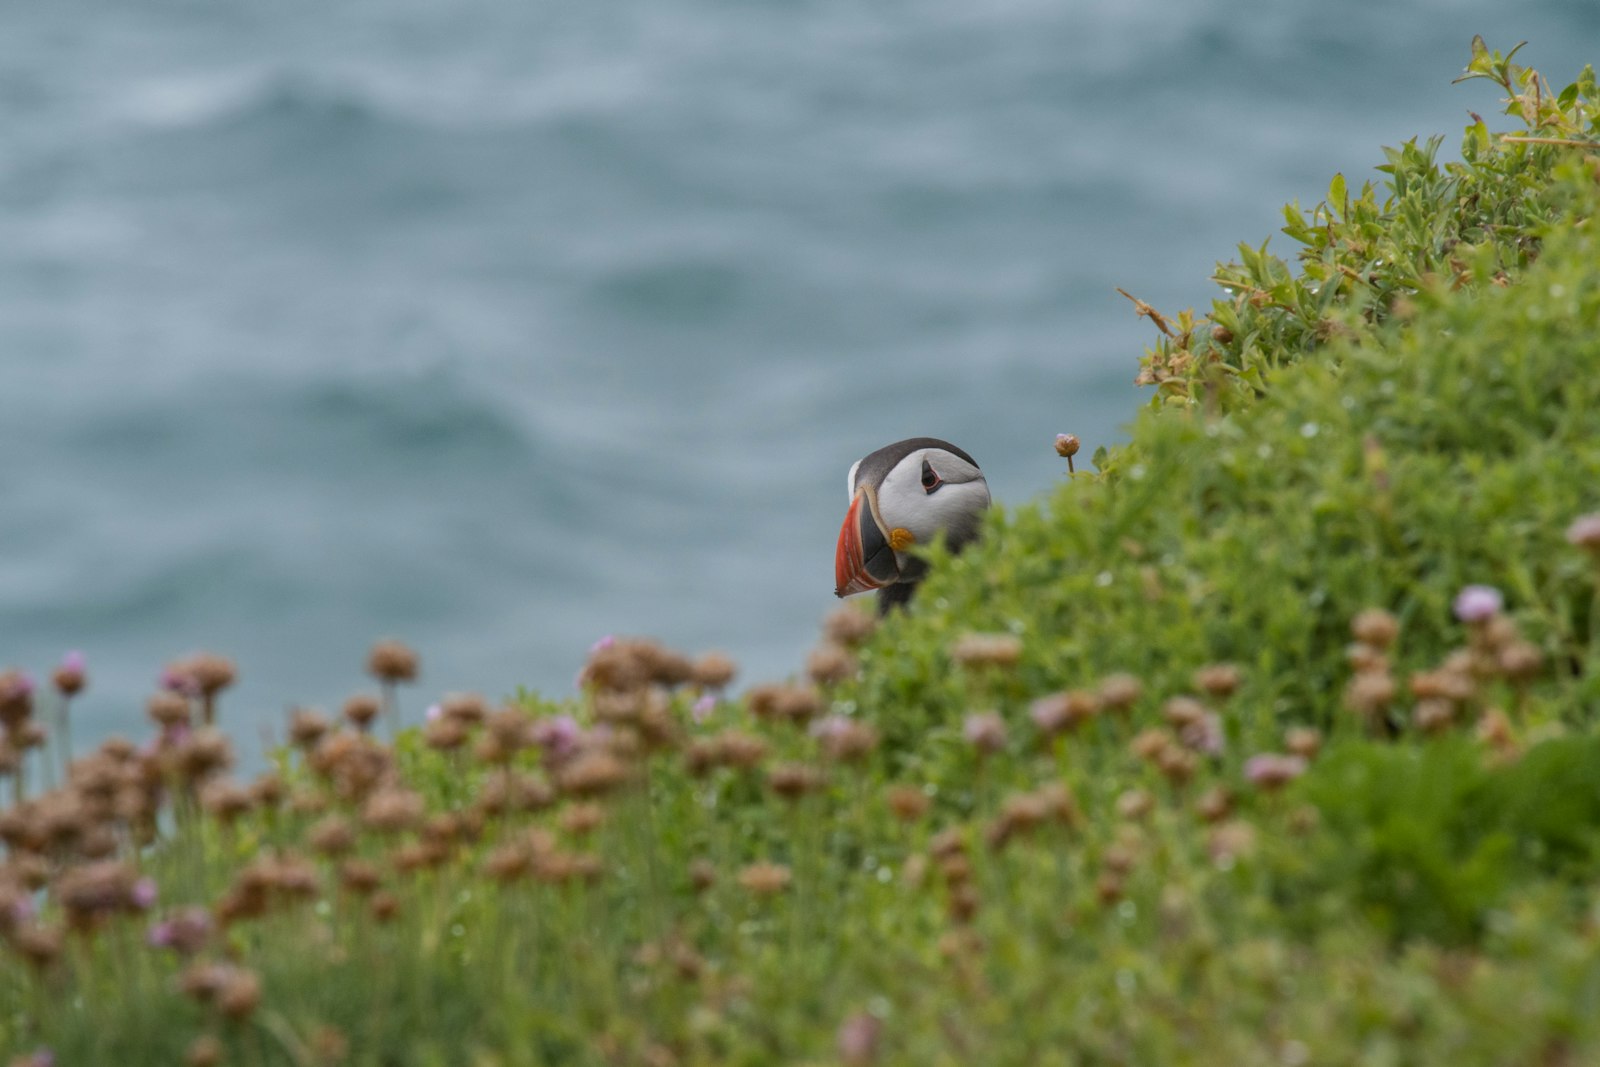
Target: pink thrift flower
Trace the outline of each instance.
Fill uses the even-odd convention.
[[[1205,712],[1200,719],[1185,726],[1180,733],[1180,740],[1187,748],[1205,755],[1220,756],[1224,750],[1225,738],[1221,717],[1217,712]]]
[[[534,743],[544,749],[549,756],[559,760],[571,755],[579,746],[582,736],[582,730],[571,716],[563,715],[539,720],[533,727],[532,736]]]
[[[1246,762],[1244,770],[1245,778],[1262,790],[1273,791],[1281,788],[1304,773],[1307,768],[1307,761],[1301,756],[1269,753],[1253,756]]]
[[[433,703],[428,706],[425,712],[425,720],[428,722],[434,722],[441,718],[443,714],[442,706],[438,703]]]
[[[64,670],[80,674],[86,670],[86,656],[81,650],[70,650],[63,655],[60,666]]]
[[[1499,613],[1503,607],[1503,598],[1500,592],[1493,587],[1484,585],[1469,585],[1462,589],[1453,602],[1454,613],[1460,622],[1472,624],[1486,621]]]
[[[967,742],[984,754],[996,752],[1005,747],[1007,733],[1005,722],[997,712],[984,712],[968,715],[964,722],[963,735]]]
[[[1600,511],[1579,517],[1568,528],[1565,535],[1567,542],[1592,552],[1600,550]]]
[[[710,694],[705,694],[698,698],[691,707],[691,717],[695,723],[704,723],[710,718],[716,707],[716,698]]]
[[[131,890],[130,899],[134,906],[140,910],[147,910],[155,904],[157,899],[157,886],[153,879],[144,876],[136,881]]]

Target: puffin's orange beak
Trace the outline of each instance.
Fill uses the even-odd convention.
[[[899,578],[899,564],[889,538],[877,513],[875,494],[870,487],[862,486],[853,498],[842,526],[836,550],[836,596],[843,597],[881,587]]]

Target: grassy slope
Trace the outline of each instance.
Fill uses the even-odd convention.
[[[1470,165],[1451,173],[1414,147],[1395,156],[1396,197],[1374,190],[1299,232],[1309,253],[1301,274],[1259,258],[1224,271],[1236,291],[1212,311],[1220,336],[1181,316],[1146,362],[1162,400],[1138,418],[1129,445],[1040,502],[995,515],[983,544],[939,565],[912,614],[894,619],[858,650],[860,674],[827,691],[834,711],[876,724],[883,742],[859,763],[829,758],[815,735],[742,702],[693,725],[684,689],[670,698],[679,733],[659,750],[626,756],[628,782],[459,833],[431,870],[393,869],[419,831],[361,832],[355,851],[380,866],[399,915],[378,923],[305,842],[316,815],[290,806],[252,812],[231,829],[191,815],[142,864],[161,884],[163,908],[218,900],[250,857],[278,848],[313,857],[318,896],[234,925],[200,955],[249,967],[262,979],[261,1004],[234,1021],[175,992],[180,962],[143,946],[143,920],[115,919],[38,977],[0,950],[0,1048],[53,1047],[60,1063],[176,1063],[197,1034],[215,1034],[232,1063],[712,1064],[823,1063],[1578,1063],[1600,1055],[1600,736],[1593,712],[1600,676],[1594,564],[1562,534],[1600,495],[1600,247],[1591,222],[1600,194],[1593,166],[1558,146],[1495,146],[1470,130]],[[1508,619],[1541,654],[1539,667],[1514,684],[1486,662],[1486,637],[1452,619],[1451,598],[1473,581],[1504,590]],[[1363,716],[1348,707],[1350,619],[1369,607],[1388,608],[1402,627],[1385,667],[1397,691]],[[472,814],[499,773],[431,750],[406,737],[398,765],[433,810]],[[1097,713],[1074,732],[1047,738],[1028,716],[1034,699],[1119,672],[1137,675],[1144,693],[1126,714]],[[1166,699],[1194,692],[1197,667],[1237,664],[1239,688],[1203,698],[1222,726],[1219,753],[1190,752],[1167,725]],[[486,855],[537,830],[558,856],[595,856],[599,876],[488,877]],[[1292,725],[1318,727],[1327,741],[1307,773],[1277,793],[1250,783],[1248,757],[1281,750]],[[1428,731],[1407,680],[1476,641],[1468,686]],[[732,728],[763,741],[758,763],[691,774],[689,753]],[[1003,745],[985,756],[963,732],[970,714],[992,708],[1007,726]],[[1553,117],[1534,114],[1544,134],[1574,136],[1573,103],[1594,102],[1592,79]],[[363,806],[294,771],[306,791],[359,823]],[[932,800],[919,819],[891,814],[897,784]],[[1487,52],[1474,61],[1517,93],[1528,83]],[[789,884],[763,894],[758,859],[782,865]],[[787,769],[816,787],[788,800],[775,787]],[[563,784],[530,753],[518,762],[534,781]],[[1019,647],[964,641],[974,633],[1010,634]],[[1329,293],[1341,264],[1365,279]],[[696,893],[690,872],[698,860],[713,883]],[[1161,771],[1151,739],[1180,757]],[[597,711],[528,704],[536,714]]]

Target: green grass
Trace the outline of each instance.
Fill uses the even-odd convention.
[[[850,647],[845,680],[754,691],[698,720],[693,672],[680,658],[628,642],[596,654],[583,700],[555,705],[529,697],[448,752],[410,731],[391,749],[347,735],[282,759],[283,798],[262,790],[231,824],[192,766],[193,738],[150,756],[98,756],[69,790],[1,814],[0,1051],[20,1057],[48,1047],[58,1063],[417,1064],[1569,1064],[1600,1059],[1600,625],[1596,559],[1565,537],[1574,518],[1600,510],[1600,153],[1566,144],[1504,141],[1473,124],[1463,164],[1441,167],[1417,145],[1391,153],[1387,181],[1290,219],[1300,270],[1250,254],[1218,275],[1236,290],[1203,321],[1175,315],[1146,364],[1165,368],[1127,443],[1043,498],[992,514],[984,540],[954,559],[942,554],[913,608]],[[1485,49],[1472,62],[1548,142],[1596,140],[1600,102],[1590,73],[1561,93]],[[1097,688],[1116,673],[1137,677],[1140,693],[1125,709],[1079,694],[1072,729],[1046,730],[1032,716],[1041,697]],[[227,916],[188,960],[146,943],[149,928],[189,904]],[[119,864],[73,912],[63,877],[107,844]],[[585,726],[576,763],[519,732],[566,714]],[[1458,622],[1451,601],[1469,583],[1498,587],[1506,608],[1487,621]],[[1274,789],[1257,757],[1296,747],[1313,758]],[[1399,625],[1392,645],[1369,625],[1353,650],[1352,619],[1381,608]],[[372,895],[339,888],[351,858],[370,864],[382,883]],[[71,925],[47,964],[31,966],[18,949]],[[199,966],[223,966],[221,1000],[192,996]],[[350,854],[325,855],[330,816],[350,824]],[[134,907],[128,885],[142,874],[160,889],[153,909]],[[982,747],[969,729],[992,711],[1004,727]],[[159,785],[163,805],[152,822],[135,801]]]

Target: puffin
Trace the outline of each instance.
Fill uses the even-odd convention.
[[[982,515],[991,502],[987,483],[975,460],[961,448],[937,438],[920,437],[897,441],[874,451],[852,464],[847,477],[849,504],[836,547],[836,596],[842,597],[877,589],[880,616],[908,603],[928,569],[925,561],[909,553],[912,546],[931,544],[942,530],[947,548],[957,552],[979,535]]]

